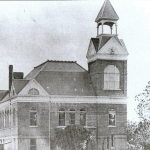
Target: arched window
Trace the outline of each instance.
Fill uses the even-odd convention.
[[[59,126],[65,126],[65,110],[63,108],[59,110]]]
[[[70,114],[69,112],[70,118],[70,124],[75,124],[75,110],[74,109],[70,109]]]
[[[85,109],[81,109],[80,112],[80,125],[85,126],[86,126],[86,114]]]
[[[14,107],[13,112],[13,126],[16,126],[16,111]]]
[[[104,89],[109,90],[115,90],[120,88],[120,73],[117,67],[113,65],[108,65],[104,70]]]
[[[37,111],[36,107],[32,107],[30,110],[30,126],[37,126]]]
[[[113,109],[112,108],[109,112],[109,126],[116,126],[116,111]]]
[[[33,88],[29,90],[28,95],[39,95],[39,91],[37,89]]]

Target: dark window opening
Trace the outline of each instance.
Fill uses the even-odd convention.
[[[110,110],[112,111],[109,111],[109,126],[116,126],[116,112],[114,110]]]
[[[36,108],[32,107],[30,111],[30,126],[37,126],[37,112]]]
[[[81,109],[80,112],[80,125],[85,126],[86,126],[86,113],[84,109]]]
[[[36,139],[30,139],[30,150],[37,150]]]
[[[70,124],[75,124],[75,110],[74,109],[70,109]]]
[[[39,95],[39,91],[37,89],[33,88],[29,90],[28,95]]]
[[[14,107],[13,112],[13,126],[16,126],[16,111]]]
[[[59,109],[59,126],[65,126],[65,112],[62,108],[60,111]]]

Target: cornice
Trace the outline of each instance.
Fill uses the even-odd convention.
[[[128,55],[118,55],[120,54],[116,55],[117,54],[113,55],[101,54],[97,54],[88,58],[88,63],[92,62],[98,59],[103,60],[127,60],[128,59]]]
[[[123,98],[119,97],[121,98],[117,97],[116,98],[112,97],[106,97],[97,96],[93,97],[54,97],[50,99],[51,103],[91,103],[106,104],[127,104],[127,98],[125,97]]]
[[[53,95],[51,96],[18,96],[1,104],[0,103],[0,107],[3,107],[5,105],[9,105],[16,102],[42,102],[59,103],[91,103],[108,104],[127,104],[127,97],[123,97],[109,96],[66,96],[62,95],[56,96],[58,95]]]

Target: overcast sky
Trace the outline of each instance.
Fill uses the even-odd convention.
[[[23,72],[25,75],[31,71],[34,67],[47,60],[65,60],[76,61],[85,68],[87,69],[87,64],[86,55],[89,43],[91,37],[96,37],[96,26],[95,19],[104,1],[105,0],[99,0],[95,1],[90,1],[27,1],[29,2],[21,1],[14,2],[8,1],[0,1],[0,70],[1,68],[0,77],[0,89],[8,89],[8,65],[12,64],[14,67],[14,71]],[[128,62],[128,113],[129,111],[128,118],[130,119],[135,118],[134,107],[135,107],[134,96],[139,93],[142,92],[150,79],[150,66],[149,68],[150,60],[150,8],[149,10],[150,0],[110,0],[120,19],[118,22],[118,30],[119,38],[124,40],[129,53]]]

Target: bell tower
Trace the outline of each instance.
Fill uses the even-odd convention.
[[[97,24],[97,34],[96,38],[91,38],[87,54],[88,66],[90,76],[94,87],[96,91],[97,96],[103,96],[126,97],[127,95],[127,60],[128,52],[124,43],[123,40],[118,38],[117,27],[117,22],[119,18],[109,0],[105,0],[105,1],[97,16],[95,21]]]
[[[106,0],[103,5],[95,20],[96,23],[97,21],[97,38],[99,35],[99,29],[101,26],[101,34],[105,34],[104,26],[106,26],[106,25],[110,27],[110,34],[113,34],[113,30],[114,24],[115,26],[115,31],[114,35],[115,33],[117,36],[117,22],[119,19],[118,15],[117,14],[114,9],[109,0]]]

